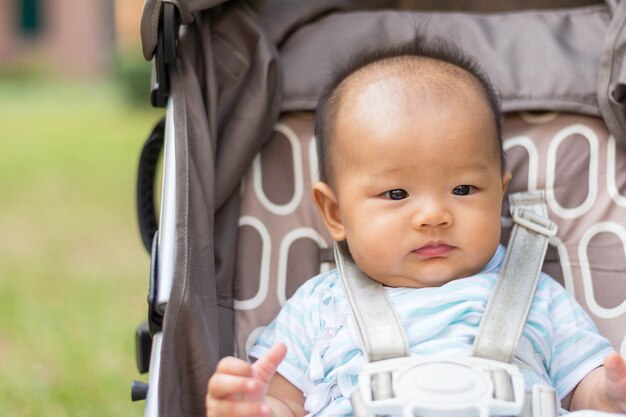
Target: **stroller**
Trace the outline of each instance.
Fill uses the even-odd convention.
[[[207,382],[219,358],[233,354],[244,357],[259,331],[271,320],[285,301],[304,280],[332,267],[332,242],[307,195],[309,186],[317,177],[312,114],[332,61],[366,45],[383,45],[411,38],[417,24],[425,33],[450,38],[480,62],[502,95],[507,168],[514,174],[509,192],[545,189],[550,216],[559,226],[559,234],[551,239],[544,270],[563,284],[589,313],[600,330],[622,354],[626,354],[626,285],[622,285],[626,264],[626,1],[594,4],[587,2],[550,2],[551,10],[429,11],[430,2],[386,0],[277,1],[145,0],[141,29],[144,57],[154,59],[152,103],[168,109],[144,145],[139,166],[137,203],[141,236],[152,257],[148,298],[148,320],[137,328],[137,363],[140,373],[149,372],[149,383],[134,382],[132,399],[146,399],[145,416],[203,416]],[[156,175],[160,152],[164,151],[160,211],[154,207]]]

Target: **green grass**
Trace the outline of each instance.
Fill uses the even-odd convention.
[[[40,79],[0,79],[0,415],[8,417],[139,416],[143,414],[143,404],[130,402],[130,383],[133,378],[141,379],[134,365],[134,328],[146,315],[146,297],[149,259],[140,241],[134,208],[136,168],[141,145],[162,111],[125,104],[121,90],[111,81],[71,83]]]

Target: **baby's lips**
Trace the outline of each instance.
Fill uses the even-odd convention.
[[[455,249],[455,247],[444,242],[438,242],[429,242],[423,246],[415,250],[413,252],[425,258],[444,257]]]

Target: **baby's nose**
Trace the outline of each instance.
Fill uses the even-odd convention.
[[[415,213],[412,220],[412,225],[415,229],[426,227],[445,227],[451,225],[452,221],[452,216],[445,206],[440,201],[434,200],[430,200],[421,204],[420,204]]]

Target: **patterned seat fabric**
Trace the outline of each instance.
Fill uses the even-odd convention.
[[[558,257],[547,259],[544,269],[564,285],[590,314],[602,333],[610,339],[616,349],[626,355],[626,200],[626,152],[617,148],[601,118],[561,113],[514,113],[506,115],[504,122],[504,141],[507,168],[514,174],[508,192],[538,189],[546,189],[550,217],[559,225],[558,236],[551,242]],[[235,275],[235,345],[237,354],[243,357],[261,329],[271,321],[287,298],[306,280],[333,265],[319,261],[332,245],[332,241],[316,211],[310,196],[310,184],[317,179],[317,163],[313,131],[314,116],[310,113],[290,113],[282,116],[270,140],[254,161],[243,182],[237,267]],[[502,215],[508,216],[508,208],[505,202]],[[503,229],[503,243],[508,237],[508,231]]]

